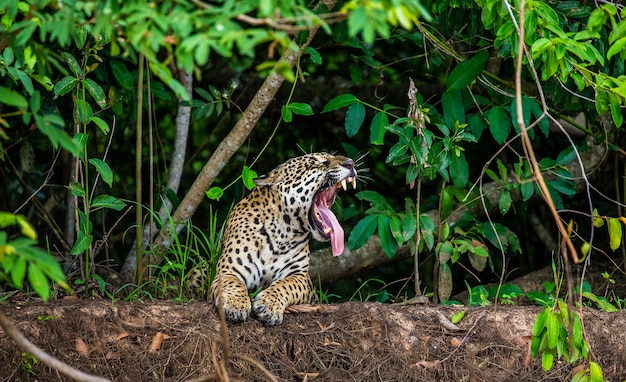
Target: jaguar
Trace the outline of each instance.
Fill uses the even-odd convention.
[[[285,310],[288,306],[315,302],[317,298],[309,273],[309,263],[310,255],[309,242],[311,238],[324,242],[331,241],[332,255],[339,256],[344,252],[344,232],[331,208],[340,189],[347,190],[348,183],[356,188],[357,173],[354,161],[348,157],[321,152],[291,158],[268,173],[253,179],[256,187],[233,208],[226,222],[223,239],[222,252],[216,267],[216,275],[210,287],[210,293],[217,309],[222,309],[229,320],[236,322],[244,321],[252,314],[265,325],[277,325],[282,323]],[[262,289],[251,299],[249,293]]]

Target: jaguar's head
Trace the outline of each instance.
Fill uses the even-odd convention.
[[[280,194],[281,199],[286,208],[284,212],[294,214],[293,218],[307,220],[302,224],[307,224],[312,236],[319,241],[330,241],[334,257],[343,253],[344,245],[344,231],[331,209],[340,188],[346,191],[348,183],[356,187],[357,174],[354,161],[348,157],[331,155],[327,153],[313,153],[290,159],[269,173],[253,180],[257,186],[273,186]]]

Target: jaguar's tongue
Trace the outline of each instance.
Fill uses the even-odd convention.
[[[336,217],[330,209],[325,206],[321,202],[321,204],[317,206],[318,211],[324,224],[324,228],[326,231],[331,230],[327,232],[330,236],[333,256],[338,256],[342,254],[344,249],[344,232],[338,221]]]

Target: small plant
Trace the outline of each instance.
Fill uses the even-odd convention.
[[[0,229],[16,225],[19,227],[21,234],[25,237],[20,237],[10,240],[6,231],[0,230],[0,280],[5,281],[10,285],[21,290],[23,286],[24,279],[27,278],[33,290],[46,301],[50,296],[50,280],[69,291],[71,290],[66,281],[64,273],[55,258],[47,252],[37,247],[37,234],[34,228],[24,216],[0,211]]]
[[[21,354],[22,358],[22,362],[21,363],[20,368],[24,374],[26,374],[27,378],[30,378],[31,376],[36,377],[36,374],[33,369],[35,365],[36,365],[40,362],[39,361],[36,357],[31,354],[26,352],[22,352]]]
[[[395,298],[386,289],[387,283],[382,280],[374,278],[370,278],[360,284],[360,285],[349,299],[351,301],[358,301],[362,302],[369,301],[386,302],[391,300],[392,302]],[[372,288],[372,284],[379,284],[382,286],[377,289]]]
[[[163,262],[159,266],[151,265],[148,269],[153,271],[155,278],[140,285],[127,285],[126,287],[132,287],[127,298],[133,299],[145,296],[151,298],[172,298],[180,302],[195,298],[206,299],[208,292],[208,288],[215,274],[215,267],[220,251],[222,233],[223,227],[219,229],[217,213],[213,213],[211,208],[209,222],[209,233],[204,232],[188,222],[180,234],[175,232],[176,225],[169,214],[166,221],[162,221],[156,212],[152,213],[161,230],[172,232],[172,244],[163,258]]]
[[[319,274],[318,275],[318,295],[320,303],[325,304],[329,304],[331,298],[340,299],[342,297],[336,294],[328,293],[328,291],[324,291],[322,288],[321,278]]]
[[[560,283],[545,282],[544,287],[545,293],[536,291],[525,294],[529,299],[545,307],[533,324],[532,333],[531,352],[533,357],[537,357],[541,354],[542,367],[546,372],[552,368],[556,359],[563,358],[569,363],[574,363],[581,359],[585,361],[589,360],[589,345],[584,336],[581,318],[576,311],[571,311],[564,299],[559,297]],[[601,368],[597,363],[589,361],[589,367],[577,373],[572,381],[584,382],[591,381],[604,381]],[[583,282],[579,287],[574,288],[574,291],[582,290],[583,296],[589,300],[596,303],[602,310],[609,309],[606,303],[616,310],[606,299],[595,296],[587,282]],[[563,280],[558,277],[555,264],[553,260],[552,267],[555,280]]]

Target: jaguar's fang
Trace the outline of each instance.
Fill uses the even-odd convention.
[[[354,177],[347,177],[336,183],[335,187],[337,188],[341,187],[344,191],[347,191],[347,185],[348,183],[351,184],[354,189],[356,189],[356,178]]]

